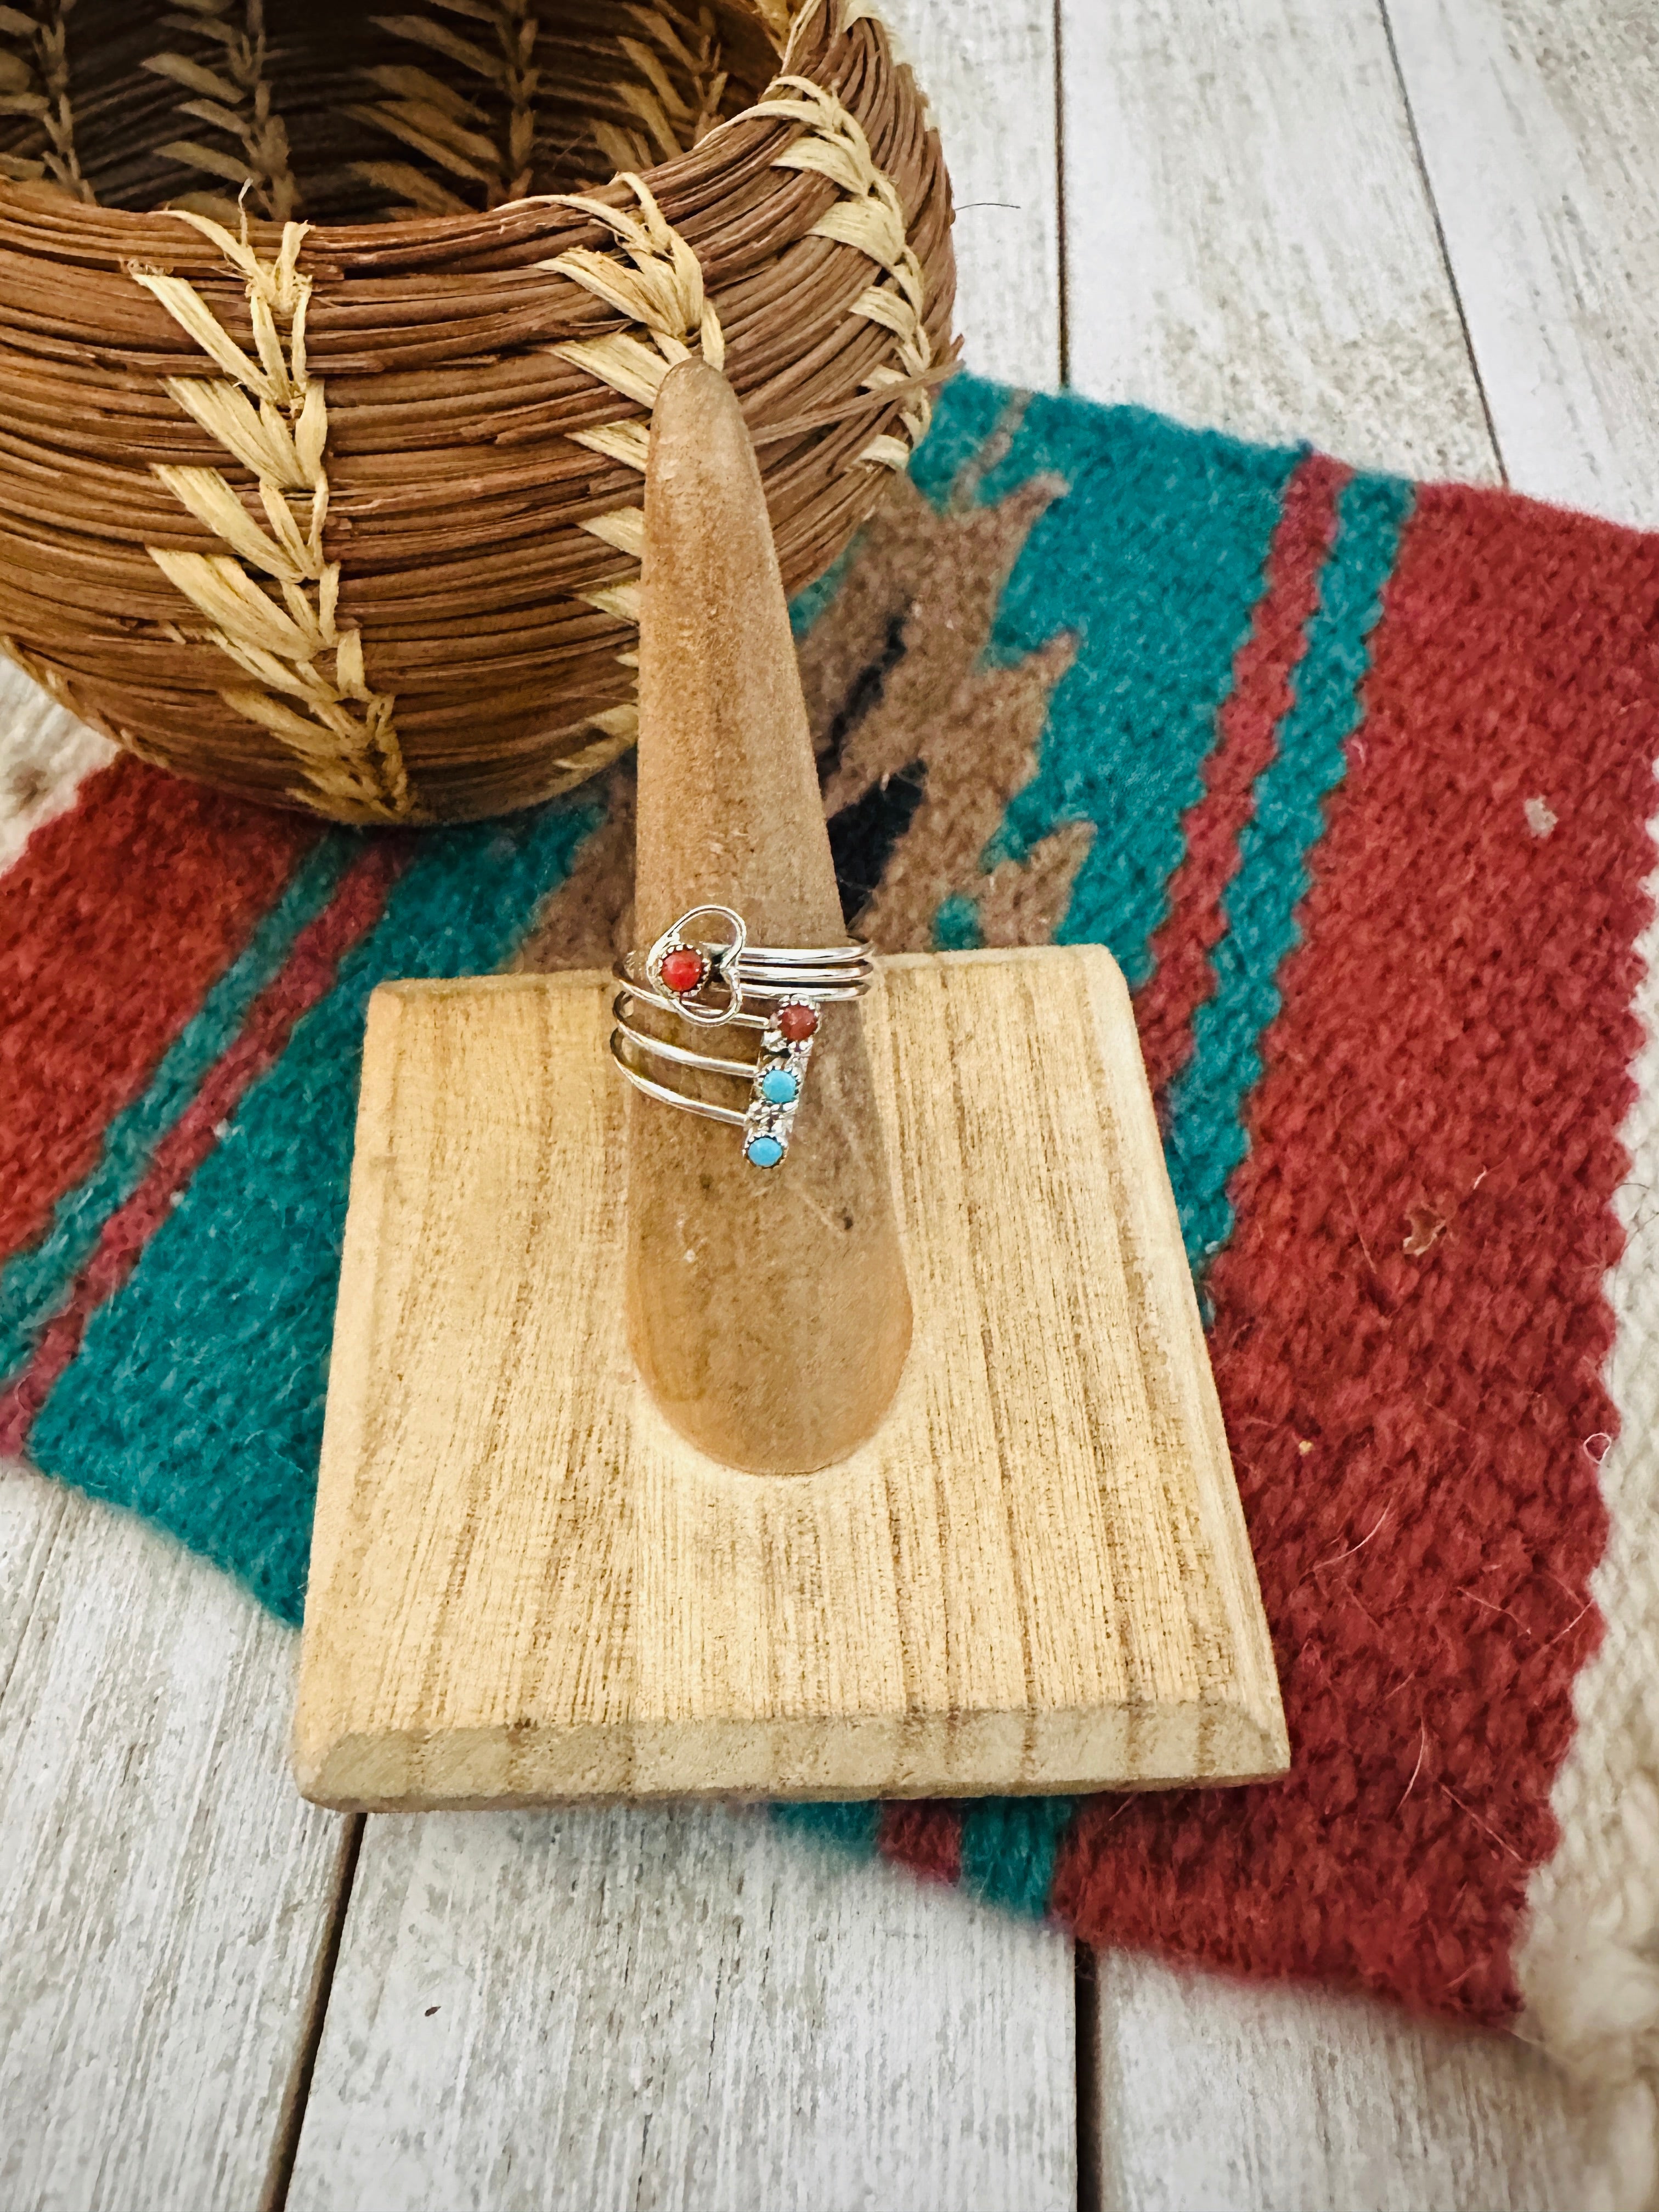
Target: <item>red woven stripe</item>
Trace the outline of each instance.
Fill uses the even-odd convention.
[[[962,1822],[960,1808],[951,1803],[924,1802],[890,1802],[882,1807],[878,1840],[880,1854],[923,1876],[954,1885],[960,1878]]]
[[[283,970],[253,1006],[241,1034],[209,1074],[195,1098],[156,1148],[149,1173],[131,1198],[111,1217],[64,1310],[46,1326],[30,1365],[0,1400],[0,1451],[19,1452],[32,1423],[80,1346],[91,1315],[125,1282],[175,1199],[216,1143],[222,1126],[250,1086],[281,1056],[296,1022],[332,988],[341,959],[380,920],[392,879],[407,860],[407,846],[389,838],[370,844],[345,876],[330,904],[300,935]]]
[[[314,823],[208,792],[124,758],[86,782],[74,807],[39,829],[0,890],[0,1257],[40,1236],[58,1199],[92,1169],[106,1123],[138,1094],[166,1050],[319,834]]]
[[[1087,1939],[1147,1944],[1231,1967],[1334,1977],[1497,2022],[1518,2002],[1508,1962],[1530,1869],[1553,1847],[1548,1790],[1571,1733],[1571,1684],[1601,1633],[1588,1586],[1605,1537],[1595,1462],[1617,1416],[1598,1379],[1613,1328],[1600,1283],[1620,1243],[1608,1200],[1627,1164],[1617,1138],[1639,1035],[1632,1015],[1659,734],[1659,549],[1608,526],[1453,488],[1424,492],[1389,587],[1347,781],[1334,796],[1250,1119],[1252,1152],[1233,1182],[1239,1228],[1212,1269],[1212,1353],[1282,1674],[1296,1765],[1282,1785],[1154,1802],[1097,1801],[1079,1820],[1053,1897]]]
[[[1310,455],[1292,473],[1270,549],[1264,587],[1255,609],[1250,634],[1236,657],[1233,688],[1218,718],[1217,743],[1206,764],[1206,791],[1184,817],[1186,854],[1170,884],[1166,917],[1152,939],[1153,969],[1137,997],[1137,1018],[1144,1055],[1155,1095],[1160,1095],[1191,1054],[1193,1016],[1215,985],[1209,956],[1224,929],[1221,900],[1239,865],[1239,835],[1250,816],[1255,781],[1274,757],[1277,728],[1292,703],[1292,675],[1304,650],[1305,626],[1317,608],[1319,573],[1336,535],[1336,500],[1351,471],[1322,455]]]

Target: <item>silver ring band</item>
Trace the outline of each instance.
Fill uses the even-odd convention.
[[[742,917],[731,908],[711,905],[688,909],[644,954],[631,951],[619,963],[610,1050],[623,1075],[645,1097],[744,1130],[745,1158],[763,1169],[780,1164],[787,1153],[824,1004],[856,1000],[870,989],[877,973],[869,946],[859,942],[820,948],[753,946]],[[660,1010],[694,1027],[737,1027],[762,1032],[755,1060],[725,1060],[635,1026],[636,1008]],[[641,1058],[745,1084],[750,1095],[741,1109],[686,1094],[636,1064]],[[726,937],[708,942],[688,933],[707,916],[725,926]],[[745,1000],[765,1001],[765,1012],[748,1012]]]
[[[781,998],[800,990],[827,1000],[847,1000],[862,996],[874,979],[874,965],[867,960],[861,966],[848,963],[834,969],[805,963],[788,968],[759,970],[738,963],[735,970],[743,998]],[[678,1013],[684,1012],[669,994],[653,989],[645,974],[642,956],[631,951],[614,971],[640,997],[655,999]],[[744,1019],[739,1012],[721,1012],[710,1026]]]

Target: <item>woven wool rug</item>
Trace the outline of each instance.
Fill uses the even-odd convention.
[[[796,616],[847,912],[885,949],[1086,939],[1109,945],[1132,984],[1285,1686],[1295,1766],[1279,1784],[1161,1796],[817,1808],[785,1816],[1081,1932],[1259,1976],[1317,1976],[1486,2024],[1516,2021],[1603,2081],[1627,2195],[1653,2154],[1650,2072],[1659,2055],[1659,1579],[1643,1526],[1659,1498],[1659,1076],[1649,829],[1659,734],[1659,541],[1492,491],[1420,486],[1065,398],[1029,398],[966,378],[949,388],[909,483]],[[116,757],[16,678],[0,726],[4,1115],[0,1120],[0,1447],[171,1529],[291,1621],[301,1613],[365,1000],[383,977],[606,963],[627,935],[632,808],[626,769],[591,795],[495,824],[401,838],[343,832],[234,802]]]

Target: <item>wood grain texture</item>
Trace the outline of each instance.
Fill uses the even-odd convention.
[[[1659,18],[1645,0],[1386,0],[1401,66],[1501,452],[1515,488],[1643,527],[1659,528],[1659,408],[1654,401],[1659,336]]]
[[[337,1886],[343,1823],[297,1801],[284,1767],[283,1741],[294,1639],[214,1571],[140,1526],[13,1467],[0,1473],[0,1659],[9,1659],[0,1706],[0,2199],[10,2212],[251,2207],[261,2199],[306,2034]]]
[[[856,1006],[824,1006],[803,1085],[805,1101],[783,1164],[766,1172],[744,1157],[745,1133],[640,1094],[627,1097],[626,1306],[629,1346],[657,1409],[694,1449],[753,1474],[802,1475],[838,1462],[871,1437],[892,1402],[911,1340],[911,1310],[868,1054]],[[695,359],[670,370],[658,394],[647,452],[640,665],[635,939],[643,950],[696,908],[718,905],[743,917],[755,947],[832,947],[847,941],[802,685],[759,470],[735,395],[719,371]],[[645,998],[629,1002],[634,1033],[750,1066],[766,1056],[752,1030],[690,1028]],[[731,1111],[749,1108],[751,1084],[678,1071],[629,1042],[629,1061],[643,1077]],[[705,916],[692,941],[726,942],[726,925]]]
[[[1071,1946],[1060,1936],[879,1866],[852,1864],[778,1830],[760,1813],[618,1809],[369,1819],[287,2212],[543,2211],[551,2206],[605,2212],[855,2212],[885,2204],[929,2212],[1066,2212],[1076,2202]]]
[[[69,1504],[67,1492],[40,1480],[15,1462],[0,1458],[0,1697],[3,1696],[24,1638],[30,1613]]]
[[[956,207],[957,325],[964,340],[964,365],[978,374],[1039,389],[1055,388],[1062,377],[1058,173],[1055,13],[1052,0],[882,0],[881,11],[899,50],[915,66],[946,149]]]
[[[1361,465],[1490,483],[1498,473],[1376,0],[1062,0],[1068,360],[1073,384],[1090,398],[1136,401],[1249,438],[1314,442]]]
[[[1595,2201],[1584,2192],[1583,2124],[1574,2093],[1554,2067],[1512,2038],[1483,2036],[1412,2019],[1392,2008],[1302,1988],[1230,1982],[1120,1954],[1100,1960],[1101,2027],[1096,2080],[1101,2212],[1555,2212]]]
[[[1272,1656],[1127,991],[1101,947],[897,957],[863,1010],[916,1308],[914,1350],[892,1411],[872,1441],[835,1468],[788,1481],[739,1475],[697,1454],[667,1428],[634,1370],[621,1328],[622,1086],[604,1057],[609,987],[587,975],[391,986],[372,1005],[319,1495],[295,1746],[301,1788],[326,1803],[388,1808],[714,1791],[781,1796],[923,1796],[1242,1778],[1283,1771],[1286,1752]]]

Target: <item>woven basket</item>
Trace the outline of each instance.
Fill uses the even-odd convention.
[[[407,0],[397,16],[324,0],[0,0],[0,647],[82,718],[158,766],[345,821],[416,823],[480,817],[540,800],[589,776],[632,742],[645,424],[663,374],[690,352],[726,366],[757,441],[786,584],[793,591],[830,564],[908,457],[949,356],[953,284],[949,185],[921,95],[857,0],[812,0],[789,28],[782,0]]]

